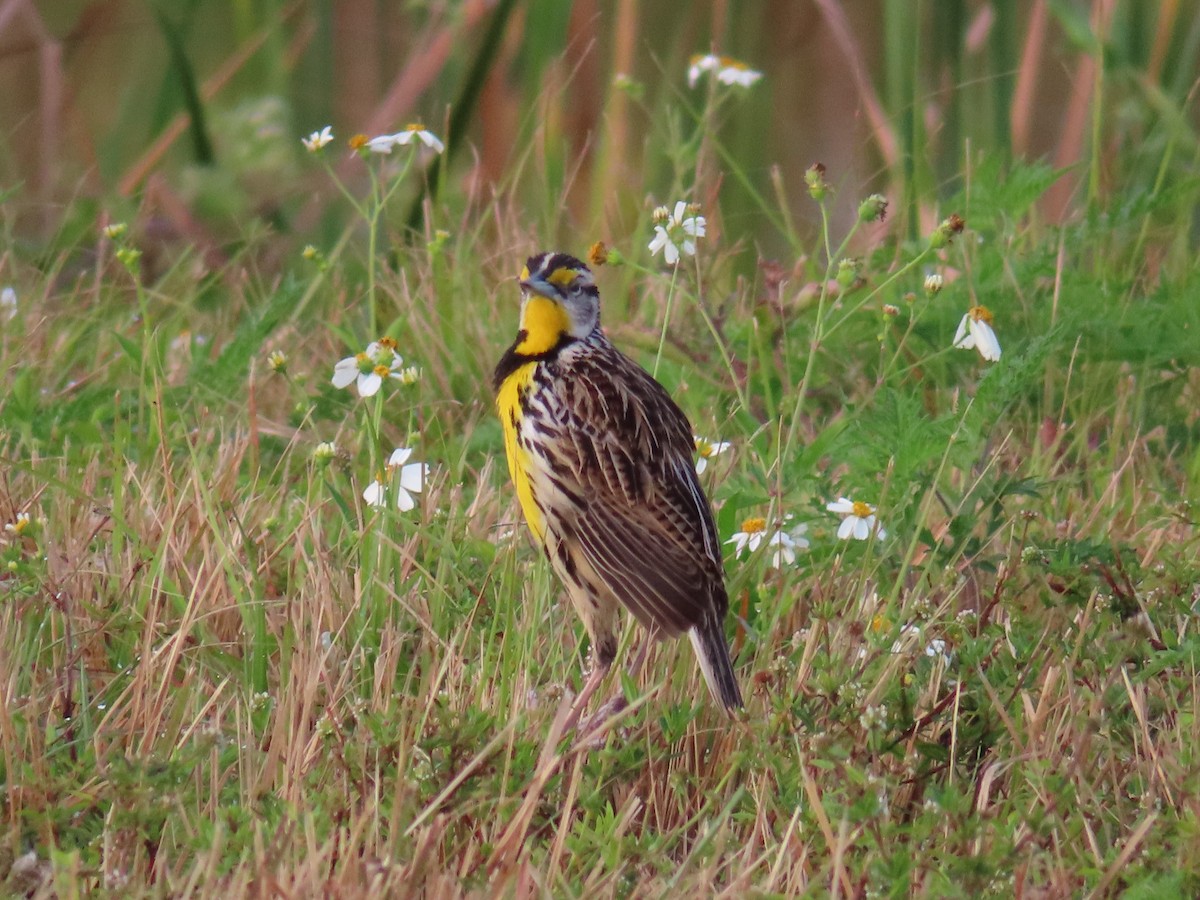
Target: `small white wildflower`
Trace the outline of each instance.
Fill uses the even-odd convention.
[[[331,441],[325,441],[317,444],[312,455],[314,462],[325,465],[335,459],[338,453],[338,449],[335,443]]]
[[[935,295],[942,290],[944,283],[944,279],[942,275],[934,272],[926,277],[924,283],[924,289],[927,294],[931,296]]]
[[[25,532],[31,528],[33,521],[29,513],[25,512],[19,512],[14,523],[6,523],[4,527],[5,532],[16,537],[22,536]]]
[[[696,255],[696,239],[706,235],[706,219],[702,216],[695,215],[692,206],[681,200],[676,203],[672,213],[655,226],[655,234],[648,246],[652,256],[663,250],[665,261],[670,265],[675,265],[683,254],[691,256]]]
[[[781,569],[784,562],[790,565],[794,564],[796,559],[796,542],[791,535],[783,531],[777,531],[767,540],[767,546],[775,548],[771,558],[773,568]]]
[[[848,539],[852,536],[858,540],[866,540],[873,530],[881,541],[886,538],[886,531],[877,521],[874,507],[860,501],[853,501],[841,496],[837,501],[827,504],[827,510],[838,514],[844,517],[837,533],[839,539]]]
[[[720,84],[749,87],[762,78],[762,73],[750,68],[745,64],[737,60],[712,54],[694,55],[689,62],[688,76],[688,86],[694,88],[703,74],[715,71],[717,80]]]
[[[744,550],[755,551],[766,537],[766,519],[761,517],[751,517],[744,520],[741,527],[741,531],[735,533],[725,543],[735,545],[735,554],[740,555]]]
[[[314,153],[318,152],[331,142],[334,138],[331,126],[326,126],[319,131],[315,131],[306,138],[301,138],[301,142],[308,151]]]
[[[392,482],[391,486],[382,479],[377,479],[363,491],[363,500],[372,506],[383,506],[387,504],[389,490],[394,489],[396,506],[400,511],[405,512],[415,508],[416,502],[412,494],[422,492],[424,480],[428,476],[429,466],[421,463],[406,463],[413,451],[409,448],[396,448],[388,459],[386,482]]]
[[[709,459],[727,450],[732,446],[730,442],[712,441],[694,434],[694,443],[697,454],[696,469],[697,474],[701,474],[706,470]]]
[[[761,517],[746,518],[742,524],[742,530],[734,534],[725,543],[734,545],[736,555],[740,555],[745,549],[753,553],[761,546],[772,548],[771,567],[778,569],[782,568],[785,562],[790,565],[795,563],[797,548],[807,547],[808,543],[805,539],[802,545],[787,531],[779,530],[768,533],[766,520]]]
[[[0,292],[0,320],[6,321],[10,321],[17,315],[18,309],[18,301],[15,289],[10,286],[6,286]]]
[[[396,351],[396,342],[388,337],[370,343],[365,350],[353,356],[341,359],[335,365],[331,383],[338,388],[345,388],[355,383],[359,395],[364,398],[372,396],[380,390],[385,379],[393,379],[405,383],[402,368],[403,359]]]
[[[992,326],[993,315],[987,307],[978,305],[970,308],[960,322],[953,341],[953,347],[961,349],[977,349],[984,360],[995,362],[1001,358],[1001,348]]]
[[[396,133],[381,135],[366,141],[366,147],[372,152],[384,154],[390,154],[396,146],[406,146],[416,140],[440,154],[444,151],[444,145],[441,140],[421,124],[415,123]]]

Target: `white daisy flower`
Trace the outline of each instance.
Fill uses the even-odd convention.
[[[886,531],[877,521],[874,507],[860,501],[853,501],[841,496],[837,501],[827,504],[827,510],[843,516],[843,520],[837,532],[837,538],[845,540],[852,536],[858,540],[866,540],[874,530],[879,540],[886,539]]]
[[[354,384],[360,396],[366,398],[378,393],[385,379],[393,379],[407,384],[402,366],[404,360],[396,351],[396,342],[390,338],[383,338],[370,343],[366,350],[350,357],[343,358],[336,363],[331,381],[334,386],[340,389]]]
[[[771,558],[772,567],[778,569],[782,568],[784,562],[792,566],[796,560],[797,543],[790,534],[779,529],[766,541],[768,548],[775,548]]]
[[[308,151],[314,153],[318,152],[331,142],[334,138],[331,126],[325,126],[322,130],[313,132],[306,138],[301,138],[301,142]]]
[[[25,512],[19,512],[14,523],[6,523],[4,527],[5,532],[15,537],[19,537],[29,530],[33,521],[29,513]]]
[[[18,309],[18,301],[16,291],[10,286],[6,286],[0,292],[0,320],[7,321],[11,320],[16,316]]]
[[[366,146],[371,152],[386,154],[390,154],[396,146],[406,146],[416,140],[440,154],[445,150],[444,145],[441,140],[421,124],[415,123],[407,126],[404,130],[391,134],[382,135],[371,139],[366,142]]]
[[[735,533],[725,543],[735,545],[735,554],[740,556],[744,549],[754,553],[766,537],[766,531],[767,523],[765,518],[759,517],[751,517],[744,520],[741,527],[741,531]]]
[[[778,569],[782,567],[785,562],[790,565],[795,563],[797,550],[808,546],[807,540],[797,541],[793,534],[783,530],[768,532],[766,519],[758,516],[745,519],[740,530],[724,543],[735,545],[735,555],[741,555],[743,551],[756,552],[761,545],[772,549],[771,566]]]
[[[810,546],[810,541],[807,535],[808,527],[808,523],[799,523],[789,528],[787,532],[795,548],[799,550],[807,550]],[[785,523],[792,517],[788,516],[785,519]]]
[[[409,448],[395,448],[387,463],[387,474],[385,479],[377,479],[363,491],[363,500],[372,506],[383,506],[387,504],[389,490],[394,490],[396,507],[404,513],[416,507],[416,502],[412,494],[422,492],[424,481],[429,472],[429,465],[420,463],[406,463],[413,451]]]
[[[993,314],[986,306],[972,306],[960,322],[953,341],[953,347],[961,349],[977,349],[983,359],[987,361],[998,361],[1001,357],[1001,348],[992,326]]]
[[[665,207],[660,207],[655,210],[655,234],[648,246],[653,257],[662,249],[666,263],[676,265],[682,253],[693,257],[696,252],[696,238],[706,236],[706,219],[694,214],[698,208],[681,200],[676,203],[673,213],[668,213]]]
[[[696,473],[701,474],[706,470],[709,459],[729,449],[732,445],[728,442],[718,441],[712,442],[705,438],[694,435],[695,448],[698,455],[696,463]]]
[[[751,69],[745,64],[732,58],[719,56],[712,54],[694,55],[689,62],[688,75],[688,86],[694,88],[703,74],[715,71],[718,82],[722,84],[750,87],[762,77],[762,72]]]

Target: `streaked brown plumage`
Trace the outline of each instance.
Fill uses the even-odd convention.
[[[599,328],[599,294],[587,265],[565,254],[545,253],[530,258],[522,278],[522,330],[495,370],[495,383],[510,469],[529,526],[564,585],[592,640],[594,668],[588,695],[615,658],[619,629],[618,609],[623,605],[657,638],[689,635],[711,694],[728,710],[742,704],[722,627],[728,606],[719,542],[711,510],[696,477],[693,462],[694,435],[687,418],[659,383],[612,345]]]

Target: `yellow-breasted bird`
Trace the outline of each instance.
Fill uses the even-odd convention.
[[[697,479],[693,462],[694,437],[689,421],[664,388],[649,374],[615,348],[599,328],[599,291],[587,265],[568,254],[545,252],[531,257],[520,277],[522,297],[520,331],[496,368],[494,381],[511,477],[529,528],[562,582],[591,639],[592,671],[576,704],[585,704],[611,666],[617,650],[620,606],[628,609],[655,638],[688,634],[710,693],[729,711],[743,704],[722,626],[728,607],[719,540],[710,506]]]

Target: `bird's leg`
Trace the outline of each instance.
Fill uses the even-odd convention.
[[[582,735],[589,735],[626,708],[627,702],[623,690],[619,690],[616,694],[603,704],[587,722],[581,730]],[[648,655],[649,646],[654,642],[653,635],[647,634],[643,640],[633,660],[627,670],[629,676],[632,680],[636,681]]]
[[[563,734],[576,727],[592,696],[596,693],[609,670],[609,665],[605,665],[596,660],[593,664],[586,680],[579,694],[574,701],[570,714],[563,729]]]

